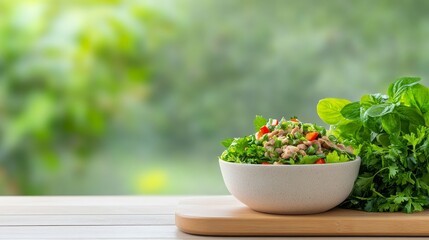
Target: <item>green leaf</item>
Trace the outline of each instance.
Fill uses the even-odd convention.
[[[229,145],[226,150],[222,154],[220,158],[225,161],[241,163],[241,162],[252,163],[260,163],[265,160],[265,149],[260,142],[256,143],[254,135],[250,135],[242,138],[236,138],[229,144],[230,139],[225,140],[225,145]]]
[[[372,117],[371,118],[366,110],[363,115],[361,117],[362,122],[364,127],[368,128],[370,130],[375,133],[380,133],[382,129],[380,121],[380,119]]]
[[[231,145],[234,140],[233,138],[228,138],[230,139],[226,139],[221,142],[222,145],[227,148]]]
[[[425,113],[424,112],[423,116],[425,123],[426,126],[429,126],[429,111]]]
[[[364,174],[361,174],[357,179],[355,183],[355,187],[354,191],[360,196],[362,196],[362,195],[370,190],[370,187],[374,180],[374,176],[368,176],[368,174]]]
[[[402,96],[403,93],[409,88],[417,84],[420,79],[419,77],[402,77],[390,85],[388,89],[388,94],[392,101],[395,102],[399,101]]]
[[[362,124],[361,121],[357,121],[345,120],[336,126],[336,131],[341,137],[346,138],[353,138],[357,135],[359,130],[362,128]]]
[[[390,113],[394,111],[395,105],[393,104],[377,104],[379,105],[374,105],[367,109],[366,113],[371,117],[380,117]]]
[[[378,134],[376,138],[378,143],[382,145],[384,147],[388,147],[390,144],[391,143],[389,138],[389,134],[383,133],[379,134]]]
[[[424,141],[418,149],[419,152],[423,153],[424,156],[426,156],[425,159],[426,161],[426,157],[429,156],[429,138],[426,137]],[[429,175],[429,163],[427,166],[427,171]],[[429,185],[429,181],[427,182]],[[429,178],[427,179],[429,180]]]
[[[315,161],[321,158],[322,158],[326,157],[323,155],[307,155],[303,157],[302,156],[301,163],[306,164],[314,164]]]
[[[352,120],[355,120],[360,118],[360,103],[358,102],[354,102],[346,105],[342,108],[340,112],[344,118]]]
[[[340,161],[340,158],[337,152],[335,151],[328,153],[326,157],[326,162],[329,163],[336,163]]]
[[[378,94],[373,94],[363,95],[360,100],[360,104],[363,109],[365,110],[374,105],[385,103],[388,99],[389,97],[386,95],[381,94],[377,93]]]
[[[407,202],[409,198],[404,196],[398,196],[394,198],[394,203],[396,204],[400,204],[404,202]]]
[[[389,174],[389,179],[393,178],[394,177],[395,177],[398,172],[399,171],[397,166],[395,165],[390,165],[392,166],[388,166]]]
[[[418,212],[423,211],[423,208],[421,203],[419,203],[413,202],[412,204],[413,208],[412,212]]]
[[[255,131],[259,131],[262,126],[266,125],[267,121],[268,120],[263,117],[259,115],[256,115],[256,116],[253,123],[254,123]]]
[[[238,138],[234,139],[234,140],[231,145],[234,145],[236,149],[237,152],[244,152],[245,150],[249,145],[249,141],[247,137],[243,138]]]
[[[417,136],[415,133],[407,134],[402,137],[406,140],[407,140],[408,144],[412,146],[414,148],[422,142],[426,136],[425,136],[424,132],[420,132],[420,130],[419,129]]]
[[[338,152],[336,151],[335,151],[328,153],[326,156],[326,162],[329,163],[330,163],[347,162],[349,159],[350,158],[343,154],[338,154]]]
[[[418,125],[425,125],[425,120],[421,113],[414,107],[411,107],[403,105],[399,105],[395,108],[400,118],[401,117],[403,119],[408,121],[413,124]]]
[[[342,116],[341,111],[343,107],[350,103],[350,101],[345,99],[333,98],[327,98],[320,100],[317,105],[317,112],[319,116],[325,123],[330,124],[336,124],[345,118]]]
[[[405,212],[410,213],[412,212],[412,201],[408,201],[408,202],[405,206],[404,208]]]
[[[404,94],[401,100],[406,104],[413,106],[420,110],[423,114],[429,111],[429,88],[426,87],[420,84],[416,84],[407,90],[406,94]]]
[[[414,184],[415,182],[412,178],[412,172],[405,172],[401,173],[397,173],[398,177],[397,183],[401,185],[403,185]]]
[[[395,114],[389,113],[391,114],[387,114],[381,117],[381,123],[384,130],[389,134],[398,133],[401,129],[401,122],[398,116]]]
[[[417,83],[419,78],[403,78],[390,85],[388,95],[376,94],[368,94],[361,97],[359,103],[350,103],[343,107],[340,112],[343,119],[335,119],[336,123],[331,126],[331,131],[340,141],[352,143],[355,153],[361,157],[362,161],[360,172],[351,195],[342,206],[350,208],[355,208],[368,211],[395,211],[416,212],[429,208],[429,167],[428,163],[429,155],[429,108],[429,89]],[[341,161],[341,156],[338,152],[327,154],[326,158],[327,162]]]
[[[422,203],[416,202],[415,202],[411,199],[410,198],[404,208],[405,212],[407,213],[418,212],[423,210]]]

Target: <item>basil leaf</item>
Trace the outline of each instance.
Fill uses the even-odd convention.
[[[358,134],[357,132],[361,129],[362,125],[361,121],[355,121],[347,120],[349,121],[344,121],[337,125],[336,131],[338,131],[339,135],[344,138],[353,138]]]
[[[404,103],[408,104],[417,108],[423,113],[425,113],[429,111],[429,88],[426,87],[420,84],[416,84],[409,89],[408,90],[403,98]]]
[[[377,104],[379,105],[374,105],[369,108],[368,109],[366,112],[370,117],[381,117],[394,111],[395,105],[393,104]]]
[[[336,124],[342,120],[344,120],[344,118],[341,113],[342,108],[351,102],[350,101],[345,99],[333,98],[326,98],[321,100],[320,100],[317,105],[317,112],[319,116],[325,123],[330,124]]]
[[[390,85],[388,89],[388,94],[391,99],[393,102],[397,102],[401,98],[402,94],[403,93],[409,88],[417,84],[420,79],[419,77],[402,77]]]
[[[397,106],[396,107],[396,111],[401,118],[408,121],[413,124],[420,125],[425,125],[425,120],[421,113],[416,109],[416,108],[403,105],[399,105]]]
[[[425,122],[426,126],[429,126],[429,111],[427,112],[423,115]]]
[[[396,114],[388,113],[390,114],[383,115],[381,118],[381,123],[384,130],[389,134],[391,134],[399,132],[401,129],[401,122],[399,118]]]
[[[382,134],[377,135],[376,140],[377,138],[377,142],[381,144],[383,147],[387,147],[391,144],[390,143],[389,135],[385,133],[380,133]]]
[[[346,105],[342,108],[340,112],[343,117],[347,119],[354,120],[359,119],[360,117],[360,103],[358,102],[354,102]]]
[[[364,126],[373,132],[377,133],[381,132],[382,128],[381,129],[381,124],[378,118],[371,117],[368,113],[368,111],[365,111],[361,117],[361,120]]]
[[[360,105],[365,109],[367,109],[373,105],[385,103],[389,98],[389,96],[377,93],[378,94],[375,94],[363,95],[360,100]]]

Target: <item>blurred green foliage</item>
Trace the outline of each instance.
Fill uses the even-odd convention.
[[[307,0],[301,1],[210,0],[146,1],[131,0],[103,1],[14,1],[0,0],[0,192],[8,194],[44,194],[187,193],[225,193],[216,160],[221,151],[220,139],[251,134],[253,117],[257,114],[272,117],[297,115],[303,121],[320,123],[315,110],[317,101],[325,97],[356,98],[364,93],[381,91],[395,78],[405,75],[417,75],[429,80],[429,17],[426,13],[429,3],[425,1],[360,1],[351,3],[344,1],[332,0],[321,3]]]
[[[168,24],[159,16],[136,2],[125,4],[97,2],[103,6],[84,3],[76,4],[58,1],[2,1],[0,6],[1,12],[0,38],[3,42],[0,46],[0,122],[0,156],[3,185],[2,191],[8,193],[42,194],[44,182],[52,171],[56,171],[64,161],[76,161],[75,168],[81,168],[84,160],[88,159],[88,155],[97,145],[106,128],[115,117],[123,112],[123,108],[129,102],[141,101],[146,97],[150,54],[148,47],[153,42],[157,44],[159,35],[151,33],[151,25]],[[41,170],[42,176],[36,176],[37,170]]]

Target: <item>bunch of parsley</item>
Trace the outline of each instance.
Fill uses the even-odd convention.
[[[399,79],[390,85],[387,91],[387,95],[381,94],[371,94],[362,96],[360,101],[353,102],[343,99],[329,98],[320,100],[317,106],[318,115],[325,122],[331,125],[332,133],[355,148],[356,152],[362,159],[362,165],[352,193],[342,206],[347,208],[351,208],[374,212],[392,212],[401,211],[409,213],[423,210],[429,207],[429,89],[418,83],[420,79],[412,76]]]

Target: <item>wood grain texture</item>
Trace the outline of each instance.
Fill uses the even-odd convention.
[[[111,215],[118,214],[125,214],[130,215],[135,214],[139,215],[148,214],[169,214],[173,213],[179,201],[188,198],[185,196],[176,197],[134,196],[60,196],[38,197],[4,196],[0,198],[0,215],[56,215],[90,215],[97,214],[95,215],[107,214]]]
[[[37,226],[15,227],[0,227],[0,239],[19,239],[23,238],[38,239],[182,239],[182,237],[186,238],[187,234],[181,232],[171,225],[169,226]]]
[[[174,226],[114,226],[110,227],[94,226],[60,226],[54,227],[50,226],[38,227],[32,226],[30,227],[8,227],[0,228],[0,239],[6,239],[10,240],[17,239],[21,240],[28,239],[41,239],[45,240],[52,239],[71,239],[82,240],[86,239],[90,240],[97,239],[148,239],[152,240],[163,239],[174,239],[187,240],[203,239],[212,240],[245,240],[243,239],[256,240],[260,238],[248,237],[205,237],[187,234],[180,231]],[[271,238],[270,236],[269,240],[281,239],[288,240],[344,240],[390,240],[393,238],[385,238],[387,237],[377,238],[359,237],[355,238],[331,237],[323,237],[319,238],[309,237],[285,237]],[[395,238],[395,240],[408,240],[411,238]],[[426,238],[413,238],[413,240],[422,240]],[[263,239],[268,239],[264,237]]]
[[[256,212],[245,206],[230,196],[224,197],[216,197],[200,199],[198,198],[182,201],[179,206],[176,212],[176,224],[182,231],[193,234],[223,236],[429,236],[429,211],[411,214],[399,213],[369,213],[361,211],[342,209],[334,209],[324,213],[309,215],[275,215]]]
[[[46,214],[48,215],[8,215],[0,217],[0,227],[7,226],[157,226],[174,225],[174,219],[173,214],[158,215],[154,214],[136,215],[137,214],[129,215],[109,215],[105,214],[83,215],[57,215],[59,214],[52,215]]]
[[[79,206],[91,205],[104,206],[136,206],[167,205],[174,205],[178,203],[178,201],[190,198],[186,196],[0,196],[0,206],[54,206],[58,205],[63,206],[63,205],[72,206],[72,205]]]
[[[186,234],[178,229],[175,225],[174,214],[180,200],[196,199],[203,200],[198,203],[200,207],[216,199],[213,203],[228,205],[231,199],[227,197],[219,197],[159,196],[60,196],[38,197],[21,196],[13,197],[0,197],[0,239],[6,239],[10,240],[17,239],[77,239],[81,240],[88,239],[196,239],[202,239],[202,236]],[[330,237],[288,237],[270,238],[271,239],[305,240],[310,239],[334,239]],[[246,237],[227,238],[218,236],[219,237],[204,237],[204,239],[231,239],[235,240],[250,239]],[[391,238],[380,238],[355,237],[346,239],[358,240],[367,239],[385,240]],[[394,238],[397,240],[410,238]],[[345,239],[338,237],[334,240]]]

